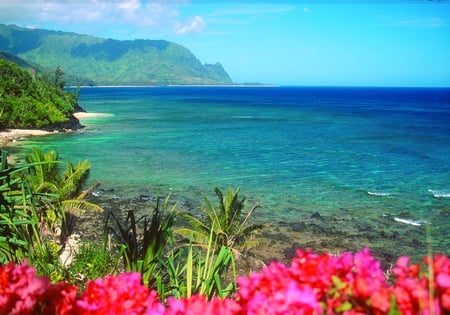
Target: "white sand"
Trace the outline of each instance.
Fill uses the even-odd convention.
[[[0,131],[0,145],[7,145],[13,142],[15,142],[23,139],[24,138],[32,136],[43,136],[48,135],[59,132],[57,131],[48,131],[33,129],[5,129],[7,130]]]
[[[47,131],[35,129],[8,129],[0,131],[0,146],[5,146],[10,145],[15,142],[22,140],[25,138],[35,136],[43,136],[58,133],[58,131]],[[109,116],[112,114],[100,113],[93,113],[79,112],[74,114],[75,117],[81,121],[86,118],[103,117]],[[70,129],[66,131],[71,131]]]
[[[81,120],[85,118],[102,117],[109,116],[111,115],[106,113],[102,113],[80,112],[76,112],[78,113],[74,113],[74,115],[77,119]]]

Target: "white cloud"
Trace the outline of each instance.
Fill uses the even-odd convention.
[[[198,32],[202,30],[206,27],[206,23],[203,17],[199,16],[195,16],[188,21],[188,22],[183,25],[177,25],[176,28],[176,32],[179,34],[183,34],[195,32]]]
[[[187,2],[182,0],[58,0],[0,0],[0,23],[17,24],[21,26],[30,25],[40,28],[44,28],[48,25],[66,30],[78,31],[82,29],[85,33],[91,30],[105,29],[109,26],[119,29],[135,29],[141,31],[146,28],[154,33],[166,33],[175,30],[181,34],[203,29],[207,23],[200,16],[196,16],[185,23],[181,21],[179,9],[179,5]]]
[[[117,7],[120,9],[122,9],[134,11],[140,8],[140,1],[138,0],[127,0],[129,1],[124,1],[120,3],[119,3]]]
[[[313,11],[308,7],[304,7],[303,10],[305,13],[312,13]]]

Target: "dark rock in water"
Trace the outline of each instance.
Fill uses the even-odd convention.
[[[149,196],[144,195],[140,195],[136,198],[137,200],[138,201],[143,202],[147,202],[153,199]]]
[[[81,112],[85,113],[87,111],[83,108],[77,103],[74,108],[74,112],[77,113],[77,112]]]
[[[296,257],[296,253],[299,246],[295,246],[297,245],[286,248],[285,247],[284,252],[285,258],[290,261],[295,257]]]
[[[315,212],[311,215],[311,219],[318,219],[322,220],[322,217],[319,212]]]
[[[42,128],[43,130],[50,131],[55,131],[64,132],[78,130],[83,128],[86,126],[81,125],[80,121],[73,115],[71,115],[68,121],[65,122],[52,124]]]
[[[306,228],[306,224],[303,222],[298,222],[300,223],[296,223],[292,224],[292,230],[296,232],[300,232],[305,230]]]

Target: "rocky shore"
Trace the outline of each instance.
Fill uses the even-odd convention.
[[[317,212],[301,214],[295,222],[276,222],[266,223],[258,239],[262,246],[253,249],[247,254],[255,260],[265,264],[275,260],[288,264],[294,256],[298,248],[309,249],[319,253],[329,253],[337,255],[343,252],[356,252],[365,247],[369,247],[374,256],[381,261],[383,269],[387,270],[396,263],[398,257],[406,255],[411,257],[415,262],[419,262],[427,254],[428,244],[427,228],[424,224],[420,226],[401,223],[388,216],[381,216],[373,220],[355,217],[349,210],[340,209],[331,215],[327,215]],[[112,191],[89,197],[91,201],[101,205],[106,212],[98,214],[89,214],[79,218],[77,228],[84,239],[97,240],[103,240],[103,227],[106,214],[111,211],[125,219],[127,212],[131,210],[135,211],[138,217],[144,215],[150,215],[156,204],[156,196],[118,197]],[[189,201],[172,200],[177,203],[176,210],[195,213],[200,205],[196,205]],[[441,235],[434,235],[434,241],[439,247],[444,246],[438,242],[447,242],[445,232]]]

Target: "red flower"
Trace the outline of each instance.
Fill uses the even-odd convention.
[[[12,315],[17,314],[32,314],[33,309],[45,292],[50,286],[50,281],[46,278],[37,278],[33,267],[28,266],[26,260],[21,266],[15,266],[12,262],[0,268],[0,314],[8,314]]]
[[[208,302],[205,296],[199,295],[195,295],[188,298],[179,299],[171,298],[168,299],[168,307],[166,310],[165,315],[235,315],[239,314],[241,308],[234,300],[228,299],[224,299],[214,298]]]
[[[103,279],[99,279],[89,282],[84,293],[77,302],[77,315],[94,314],[99,315],[103,314],[118,315],[122,314],[126,315],[147,314],[163,314],[164,309],[158,300],[156,293],[141,284],[141,277],[139,273],[124,273],[117,276],[107,276]]]
[[[47,314],[70,315],[74,315],[75,311],[77,291],[77,287],[61,282],[48,288],[41,298],[40,301],[34,311],[34,314]]]
[[[242,277],[238,279],[239,288],[237,294],[237,299],[242,308],[242,313],[250,315],[262,314],[282,314],[286,315],[291,314],[321,314],[322,310],[313,288],[308,284],[298,280],[284,264],[276,263],[272,263],[260,272],[251,274],[248,278]]]

